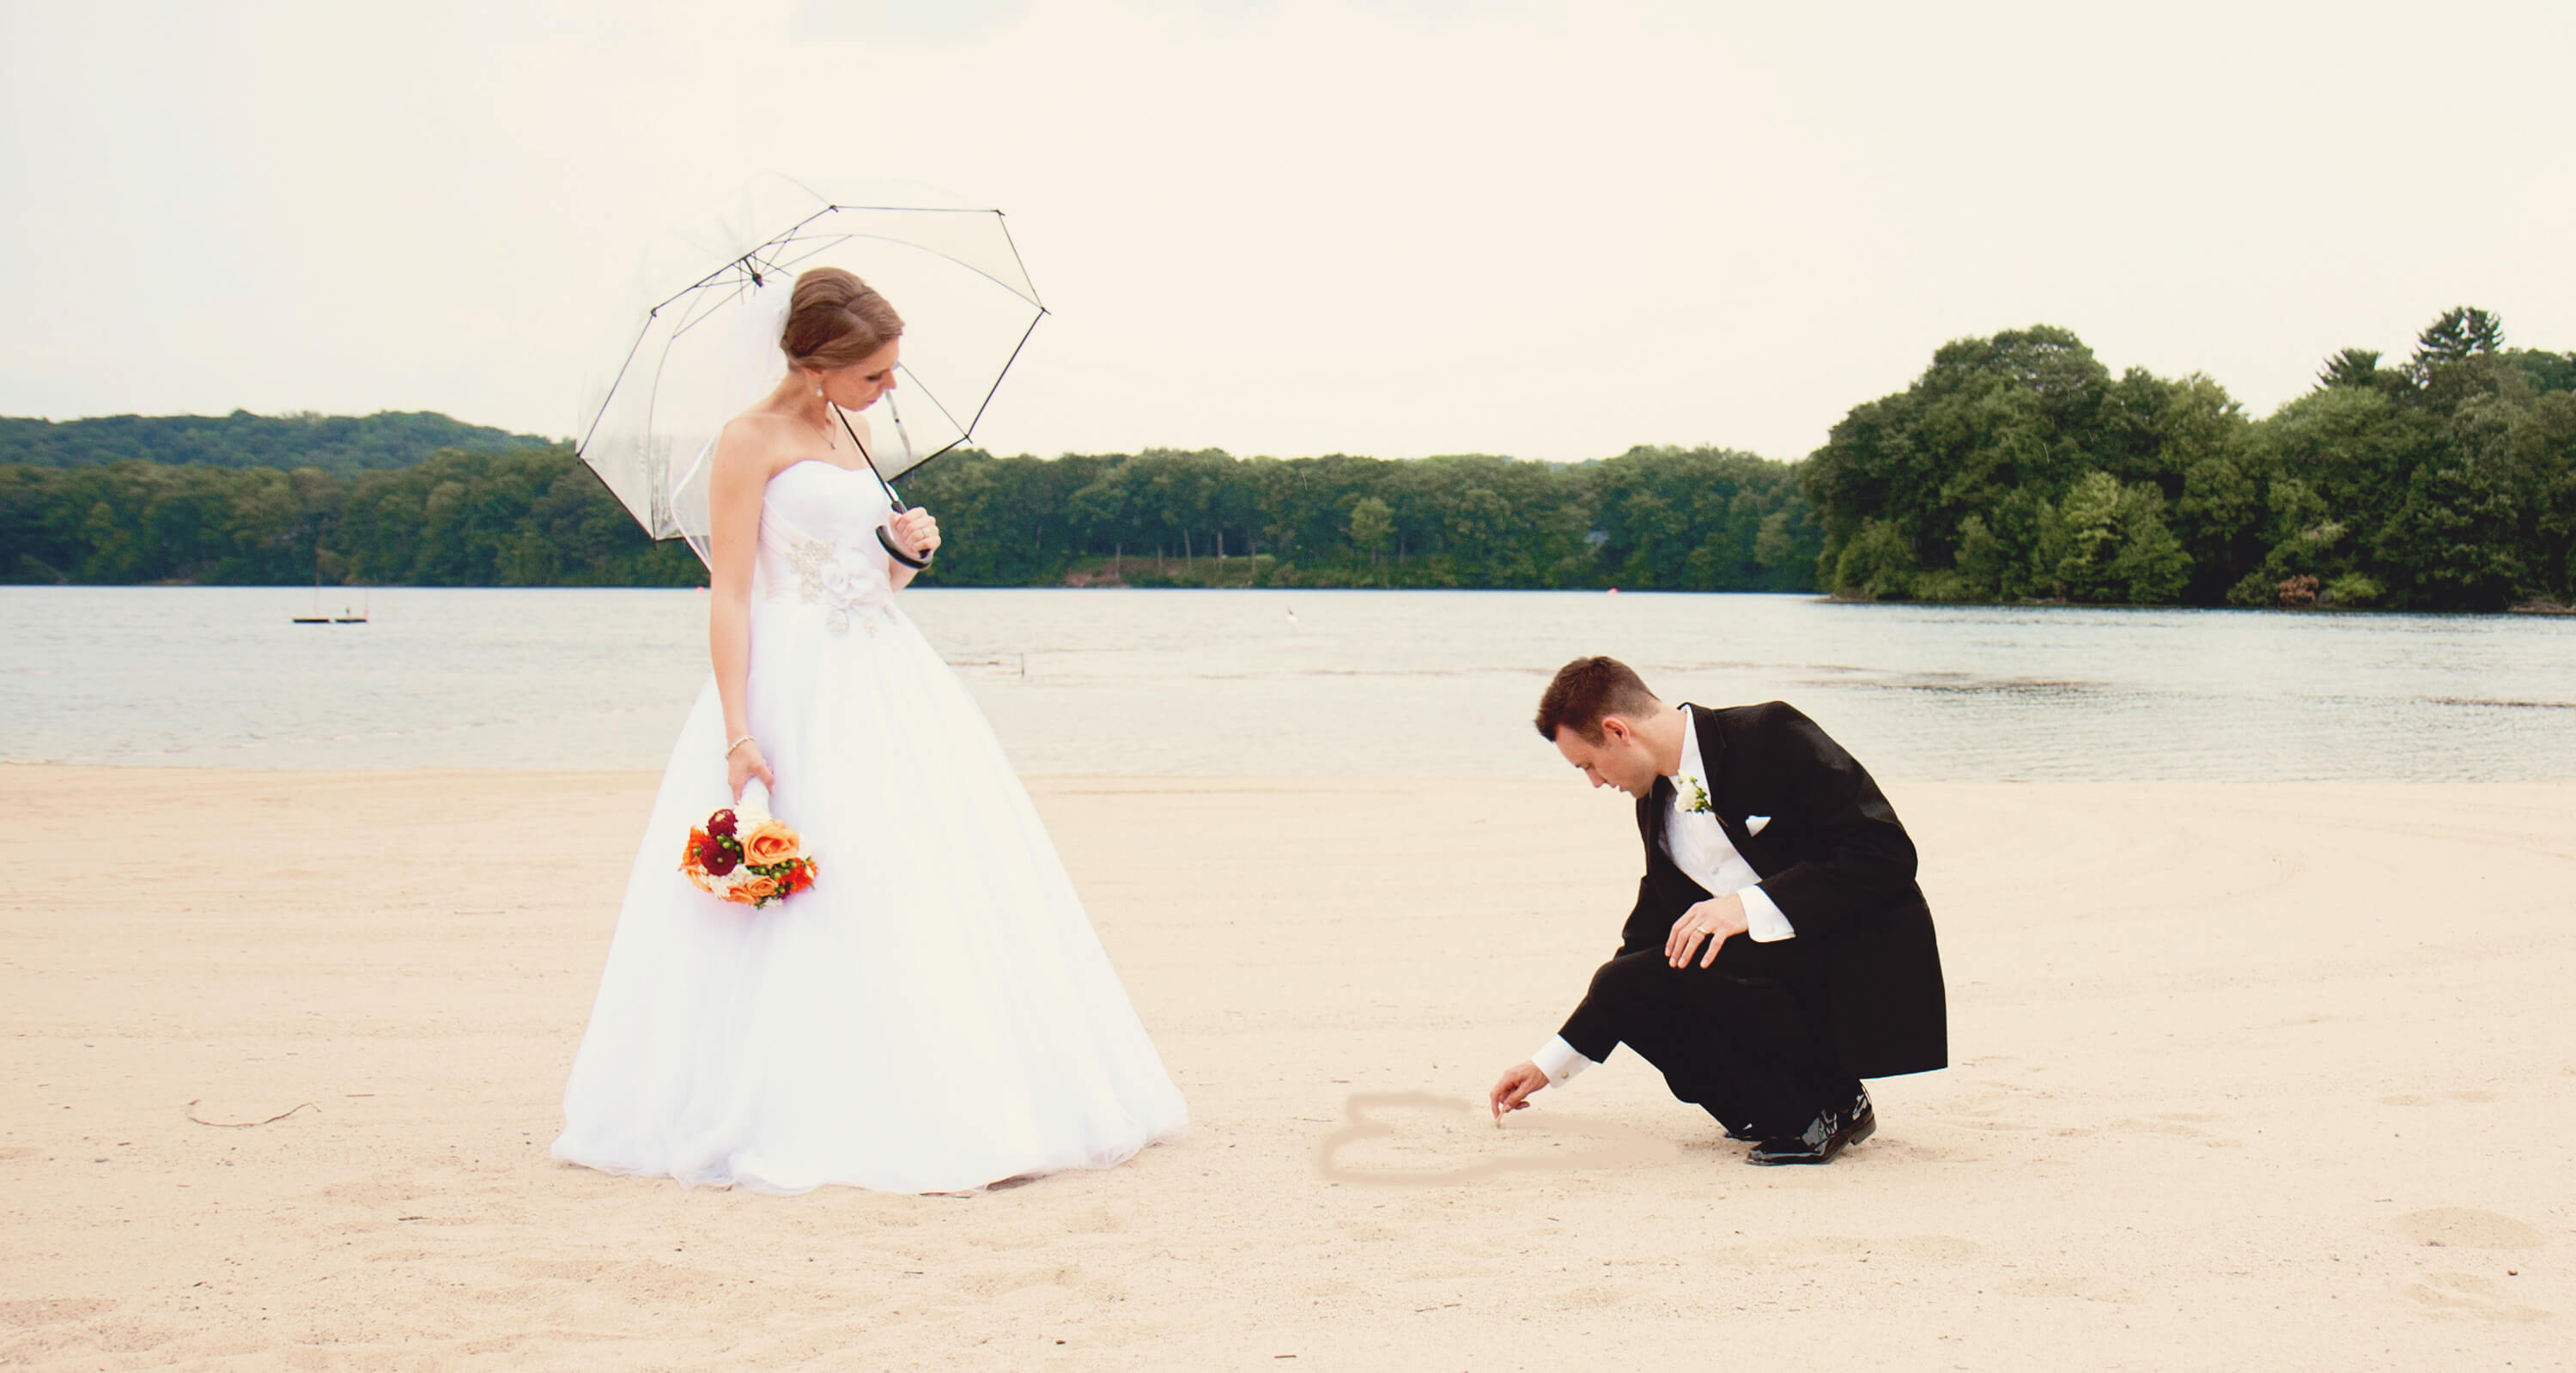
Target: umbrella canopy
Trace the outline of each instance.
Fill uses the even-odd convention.
[[[888,481],[970,440],[980,417],[1045,310],[998,210],[896,205],[845,205],[793,188],[748,211],[758,225],[649,306],[612,373],[585,409],[578,452],[654,539],[687,538],[703,560],[708,554],[707,468],[721,427],[778,385],[787,365],[777,343],[796,274],[818,267],[846,268],[883,294],[905,320],[896,390],[869,411],[873,435],[869,457]]]

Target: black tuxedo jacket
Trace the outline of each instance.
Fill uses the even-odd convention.
[[[1801,712],[1781,701],[1722,710],[1689,705],[1714,812],[1738,853],[1762,876],[1762,889],[1792,923],[1796,939],[1763,944],[1741,934],[1727,940],[1716,968],[1737,977],[1777,976],[1794,987],[1821,985],[1829,1004],[1824,1009],[1845,1071],[1862,1078],[1942,1069],[1947,1063],[1945,991],[1932,919],[1916,881],[1916,851],[1891,806],[1862,766]],[[1621,955],[1662,948],[1676,919],[1711,894],[1680,871],[1668,852],[1665,829],[1673,788],[1663,778],[1635,810],[1647,861],[1636,903],[1624,926]],[[1760,834],[1748,833],[1746,820],[1769,816]]]

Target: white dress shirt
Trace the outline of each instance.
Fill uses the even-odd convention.
[[[1686,707],[1682,709],[1685,732],[1679,770],[1673,777],[1673,797],[1664,820],[1668,854],[1682,873],[1715,897],[1737,894],[1744,904],[1749,937],[1758,942],[1773,942],[1796,937],[1792,924],[1759,885],[1761,875],[1736,851],[1714,811],[1693,809],[1708,793],[1695,722]],[[1555,1087],[1594,1064],[1559,1036],[1553,1036],[1531,1058]],[[1767,816],[1745,817],[1748,832],[1757,833],[1770,822]]]

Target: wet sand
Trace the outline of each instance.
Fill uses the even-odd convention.
[[[1625,1054],[1497,1130],[1467,1103],[1552,1029],[1615,940],[1638,861],[1624,801],[1566,782],[1049,778],[1031,784],[1135,1000],[1193,1106],[1193,1132],[1112,1172],[1058,1176],[966,1197],[718,1193],[585,1172],[544,1154],[654,778],[635,774],[315,773],[1,767],[0,908],[0,1368],[1676,1368],[1708,1365],[2176,1369],[2553,1366],[2576,1316],[2576,785],[1889,785],[1920,846],[1951,979],[1954,1067],[1876,1084],[1880,1136],[1829,1169],[1759,1170]]]

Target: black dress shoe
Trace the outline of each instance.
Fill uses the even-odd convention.
[[[1874,1134],[1875,1118],[1864,1090],[1849,1104],[1823,1111],[1798,1135],[1764,1139],[1746,1154],[1747,1163],[1759,1166],[1829,1163],[1848,1147]]]
[[[1848,1135],[1846,1146],[1857,1145],[1874,1135],[1876,1126],[1874,1111],[1865,1089],[1859,1092],[1846,1112]]]

